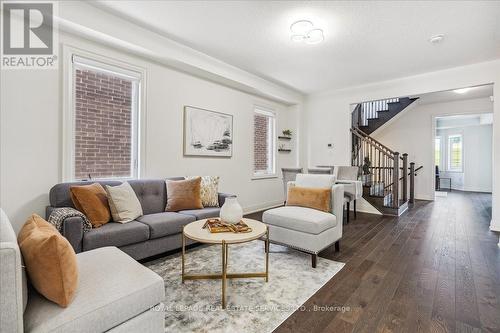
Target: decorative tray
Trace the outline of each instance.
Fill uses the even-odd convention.
[[[253,231],[245,222],[241,220],[241,221],[235,224],[230,224],[222,221],[218,218],[214,218],[212,219],[207,219],[202,229],[208,228],[211,233],[221,233],[225,232],[242,233],[247,233]]]

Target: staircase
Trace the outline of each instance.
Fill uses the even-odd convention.
[[[358,128],[368,135],[372,134],[375,131],[390,120],[417,100],[419,98],[412,98],[406,97],[404,98],[395,98],[365,102],[358,104],[353,112],[352,121],[352,126]]]
[[[414,201],[414,178],[421,167],[415,169],[415,162],[408,163],[408,154],[395,152],[369,135],[415,101],[415,98],[396,98],[362,103],[358,104],[352,113],[352,151],[351,164],[360,168],[363,185],[363,198],[384,215],[400,216],[408,209],[408,205]]]

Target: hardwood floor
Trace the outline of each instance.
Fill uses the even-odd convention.
[[[454,192],[433,202],[418,201],[403,217],[395,218],[359,213],[357,219],[344,226],[340,253],[334,253],[333,247],[321,253],[321,257],[346,263],[345,267],[305,303],[305,308],[297,311],[278,327],[275,332],[401,332],[500,332],[500,249],[498,245],[498,235],[488,230],[491,217],[491,194]],[[338,307],[319,310],[318,306]],[[257,213],[250,216],[259,219],[262,215]]]

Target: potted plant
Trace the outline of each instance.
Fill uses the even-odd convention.
[[[291,138],[292,134],[292,131],[290,129],[286,129],[282,131],[283,136]]]
[[[370,168],[371,168],[371,162],[368,156],[364,158],[364,163],[362,167],[363,174],[362,175],[362,183],[365,184],[370,184],[372,180],[372,176]]]

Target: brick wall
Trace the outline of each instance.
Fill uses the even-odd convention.
[[[131,176],[132,119],[131,108],[132,82],[107,74],[86,70],[76,70],[75,89],[76,103],[75,126],[75,179],[87,179],[89,173],[92,178],[125,177]]]
[[[269,118],[255,113],[254,118],[254,171],[266,171],[270,168],[268,158],[268,144]]]

